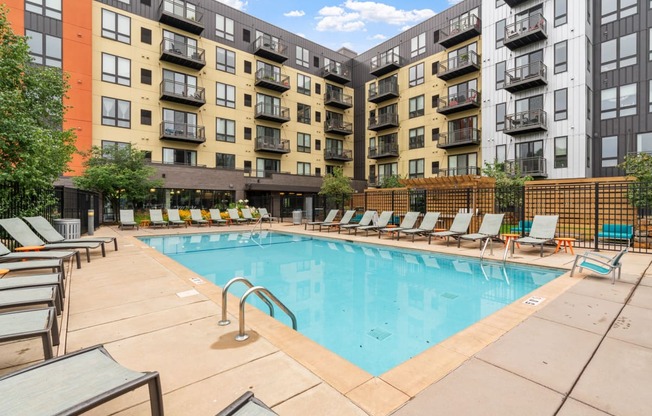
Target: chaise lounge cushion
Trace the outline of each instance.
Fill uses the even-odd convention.
[[[615,239],[630,240],[633,236],[633,226],[625,224],[604,224],[602,231],[598,233],[598,237],[604,239]]]

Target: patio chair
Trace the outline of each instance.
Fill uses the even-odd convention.
[[[58,316],[61,314],[63,305],[59,300],[59,298],[57,286],[46,286],[44,287],[19,288],[0,291],[0,310],[5,309],[14,308],[22,306],[29,306],[46,304],[49,307],[54,307]]]
[[[577,254],[570,275],[572,277],[575,271],[578,266],[580,274],[584,268],[585,268],[602,275],[612,275],[612,284],[615,284],[616,276],[620,281],[621,272],[622,258],[629,248],[628,246],[612,257],[611,257],[595,252],[588,251],[582,254]]]
[[[45,308],[22,310],[0,313],[0,343],[5,342],[29,339],[37,337],[41,337],[44,353],[44,358],[47,360],[53,358],[53,346],[60,345],[58,323],[54,307]]]
[[[437,237],[446,238],[446,244],[448,247],[451,237],[456,238],[462,235],[467,233],[470,223],[474,214],[472,213],[457,213],[454,218],[449,230],[443,231],[432,232],[428,234],[428,244],[431,244],[431,240],[433,236]]]
[[[149,209],[150,221],[150,226],[153,227],[159,227],[163,228],[164,227],[169,228],[169,222],[164,220],[162,210],[160,209]]]
[[[248,222],[246,223],[256,222],[257,220],[258,219],[254,218],[251,212],[250,208],[242,208],[241,210],[243,218]]]
[[[341,225],[338,229],[338,235],[342,229],[346,229],[350,235],[351,230],[355,230],[362,226],[367,226],[371,224],[373,220],[375,215],[377,215],[377,212],[373,210],[369,210],[364,213],[362,217],[358,223]]]
[[[36,216],[34,217],[24,217],[23,219],[48,243],[55,244],[53,243],[87,242],[98,242],[109,243],[113,242],[115,251],[118,251],[117,237],[85,237],[77,239],[67,239],[57,231],[47,219],[41,216]]]
[[[361,226],[354,229],[354,234],[357,235],[357,230],[361,230],[365,231],[365,236],[368,236],[369,231],[378,231],[379,229],[387,227],[393,215],[393,211],[383,211],[375,224],[365,225],[367,226]]]
[[[277,413],[273,412],[268,406],[258,399],[254,397],[254,392],[248,391],[241,396],[217,414],[216,416],[230,416],[243,415],[270,416],[277,415]]]
[[[228,224],[227,220],[223,219],[221,216],[220,210],[218,209],[209,209],[210,216],[210,220],[209,220],[211,224],[217,224],[218,226],[221,224],[227,225]]]
[[[436,225],[439,219],[440,213],[438,212],[427,212],[418,227],[408,229],[404,229],[398,230],[396,237],[398,241],[400,238],[400,234],[403,233],[407,235],[412,235],[412,241],[413,243],[416,235],[425,236],[432,232]]]
[[[268,222],[278,221],[278,218],[274,217],[272,217],[269,213],[266,208],[262,207],[260,208],[259,209],[259,214],[262,221],[270,221]]]
[[[319,224],[319,229],[320,233],[322,231],[322,227],[326,227],[327,231],[330,232],[331,227],[339,227],[343,225],[349,224],[351,220],[355,214],[356,210],[347,210],[342,217],[339,222],[335,222],[333,221],[326,223],[326,222]]]
[[[192,224],[197,224],[198,227],[201,227],[203,225],[211,226],[209,221],[204,219],[203,217],[200,209],[192,209],[190,210],[191,216],[191,220]]]
[[[490,244],[494,238],[499,236],[504,214],[485,214],[483,220],[477,233],[465,234],[459,236],[458,241],[458,248],[459,248],[462,240],[469,240],[473,241],[480,240],[480,249],[483,249],[483,240],[484,242],[485,248],[488,242]]]
[[[314,230],[315,226],[320,225],[326,223],[332,223],[336,217],[340,210],[336,209],[331,209],[323,221],[316,221],[306,222],[303,229],[307,229],[307,225],[311,225],[312,226],[312,230]]]
[[[47,244],[42,240],[31,230],[27,224],[18,218],[7,218],[5,219],[0,219],[0,226],[17,242],[22,246],[27,247],[35,247],[40,250],[75,249],[84,249],[86,252],[87,262],[90,262],[90,249],[100,248],[102,256],[106,257],[105,243],[99,241],[60,243]]]
[[[59,302],[63,305],[63,300],[65,296],[65,291],[63,279],[63,275],[60,273],[48,273],[50,274],[28,275],[19,275],[0,278],[0,291],[7,290],[25,288],[43,287],[50,286],[57,286],[57,294],[59,298]]]
[[[0,414],[49,415],[59,414],[74,415],[80,414],[145,385],[149,387],[151,415],[163,415],[163,401],[159,374],[155,372],[139,372],[130,370],[117,363],[109,354],[103,346],[99,345],[54,358],[0,377]]]
[[[247,222],[247,220],[239,215],[238,210],[235,208],[229,208],[231,209],[227,209],[228,214],[231,221],[236,223],[237,224],[244,223],[242,222]]]
[[[6,262],[11,262],[31,260],[62,260],[72,260],[73,256],[76,260],[77,268],[81,268],[81,263],[79,251],[75,250],[67,251],[34,251],[12,252],[0,241],[0,268],[4,268],[3,265]]]
[[[522,244],[527,244],[535,246],[540,245],[540,256],[543,257],[543,245],[554,240],[555,232],[559,216],[557,215],[535,215],[532,222],[532,226],[529,235],[521,238],[511,240],[512,248],[515,243]]]
[[[63,259],[50,259],[48,260],[31,260],[27,261],[5,262],[0,263],[0,268],[7,270],[10,272],[19,271],[26,271],[44,269],[49,269],[53,272],[65,274],[65,269]]]
[[[171,226],[179,226],[184,225],[182,226],[187,227],[187,223],[183,220],[182,221],[180,217],[179,210],[177,209],[171,209],[171,208],[167,210],[168,216],[168,221]]]
[[[381,238],[381,235],[386,232],[389,232],[393,239],[392,232],[397,232],[403,230],[412,229],[416,223],[420,214],[419,212],[407,212],[398,227],[386,227],[378,229],[378,237]]]
[[[126,227],[136,228],[137,230],[139,229],[139,225],[135,222],[134,217],[134,211],[132,210],[120,210],[120,223],[119,227],[122,231]]]

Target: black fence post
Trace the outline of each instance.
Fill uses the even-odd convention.
[[[519,211],[520,211],[520,218],[523,222],[524,225],[525,221],[525,216],[526,194],[526,189],[525,185],[522,185],[520,190],[521,196]],[[522,227],[521,234],[521,235],[525,236],[525,227]]]
[[[599,252],[599,236],[598,238],[600,219],[599,217],[600,213],[599,205],[600,199],[600,184],[596,182],[594,185],[594,250]]]

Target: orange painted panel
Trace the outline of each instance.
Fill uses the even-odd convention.
[[[11,24],[13,32],[20,35],[24,35],[24,21],[25,17],[24,6],[24,0],[4,0],[3,3],[8,7],[9,11],[8,15],[8,19]]]

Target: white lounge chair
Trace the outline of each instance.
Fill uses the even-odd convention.
[[[203,217],[200,209],[192,209],[190,210],[191,216],[191,221],[194,225],[195,224],[200,227],[200,226],[205,225],[210,226],[210,222],[209,221],[204,219]]]
[[[179,226],[184,225],[182,226],[187,227],[187,223],[183,220],[181,220],[179,212],[179,211],[180,210],[171,208],[167,210],[168,216],[168,221],[171,226]]]
[[[266,208],[262,207],[258,209],[260,217],[261,217],[262,221],[270,221],[268,222],[278,221],[278,218],[274,217],[272,217],[269,213]]]
[[[403,230],[412,229],[416,223],[420,214],[419,212],[407,212],[398,227],[386,227],[378,229],[378,237],[380,238],[383,233],[387,232],[391,233],[396,232]]]
[[[451,237],[456,237],[467,233],[473,214],[471,213],[459,213],[456,214],[449,230],[445,231],[431,232],[429,236],[428,244],[430,244],[433,236],[438,237],[445,237],[447,245],[448,246]]]
[[[371,224],[375,215],[378,212],[371,210],[365,212],[359,222],[357,223],[341,225],[338,229],[338,235],[342,229],[346,229],[350,235],[350,230],[355,230],[362,226],[367,226]]]
[[[522,244],[527,244],[535,246],[540,245],[540,256],[543,257],[543,248],[544,244],[554,241],[555,232],[559,216],[557,215],[535,215],[532,222],[532,226],[528,236],[510,240],[512,252],[515,243]],[[504,258],[506,257],[508,247],[506,247]]]
[[[331,209],[323,221],[316,221],[306,222],[303,229],[307,229],[307,225],[311,225],[312,226],[312,230],[314,230],[315,226],[320,225],[326,223],[332,223],[336,217],[340,210],[336,209]]]
[[[57,231],[47,219],[41,216],[36,216],[34,217],[25,217],[23,218],[46,242],[51,244],[60,243],[91,242],[98,242],[109,243],[113,242],[115,251],[118,251],[117,237],[100,237],[96,236],[73,239],[66,238]]]
[[[365,231],[365,236],[368,236],[369,231],[378,231],[379,229],[387,227],[393,215],[393,211],[383,211],[375,224],[357,227],[353,233],[357,235],[357,230]]]
[[[139,229],[139,225],[135,222],[134,218],[134,214],[133,210],[120,210],[120,223],[119,228],[123,230],[124,230],[125,227],[129,227]]]
[[[243,218],[248,222],[246,223],[256,222],[257,219],[253,217],[250,208],[242,208],[241,210]]]
[[[319,231],[321,232],[322,231],[322,227],[326,227],[327,231],[330,232],[331,227],[340,227],[343,225],[349,224],[351,220],[355,214],[356,210],[347,210],[342,217],[339,222],[332,221],[327,223],[326,222],[319,224]]]
[[[427,212],[418,227],[409,229],[401,230],[397,230],[397,240],[401,239],[400,238],[400,234],[403,233],[407,235],[412,235],[412,239],[413,243],[416,235],[425,236],[432,232],[436,225],[439,219],[440,213],[438,212]]]
[[[160,209],[151,209],[149,210],[150,218],[150,226],[155,227],[164,227],[169,228],[169,222],[164,220],[162,210]]]
[[[221,224],[227,225],[227,220],[223,219],[219,210],[220,209],[209,209],[210,217],[210,222],[213,224],[217,224],[218,226]]]
[[[0,342],[5,342],[28,339],[37,337],[41,337],[44,353],[45,360],[53,358],[53,346],[59,345],[59,336],[58,323],[54,307],[36,309],[22,310],[0,313]]]
[[[247,222],[247,220],[239,215],[238,210],[234,208],[229,208],[231,209],[227,209],[228,214],[231,221],[236,223],[237,224],[244,223],[242,222]]]
[[[485,214],[481,226],[477,233],[465,234],[459,236],[458,241],[458,247],[460,247],[461,240],[468,240],[473,241],[480,240],[480,249],[482,249],[483,243],[491,242],[493,238],[498,237],[500,233],[500,229],[502,225],[504,214]]]

